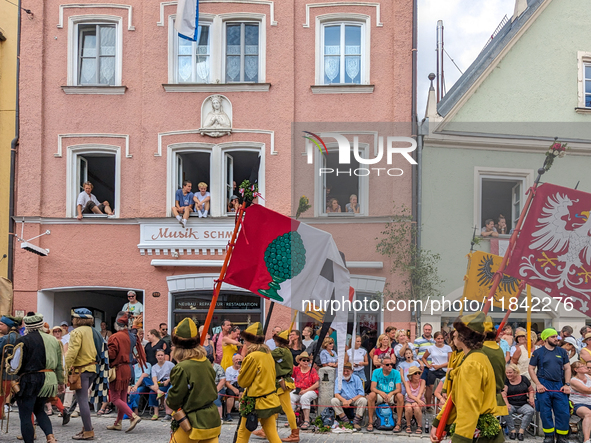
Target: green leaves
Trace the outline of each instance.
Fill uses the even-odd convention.
[[[401,279],[400,284],[395,288],[387,288],[384,295],[395,299],[420,300],[441,295],[441,285],[444,281],[439,277],[437,266],[440,260],[440,255],[419,247],[417,241],[420,227],[418,227],[409,208],[403,206],[399,208],[394,205],[392,220],[386,225],[381,238],[377,238],[376,251],[389,258],[391,262],[391,271]]]

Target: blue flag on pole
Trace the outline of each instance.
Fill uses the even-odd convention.
[[[178,0],[177,11],[175,23],[175,27],[180,37],[193,41],[197,41],[199,10],[199,0]]]

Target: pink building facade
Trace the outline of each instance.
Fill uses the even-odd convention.
[[[50,252],[42,257],[15,246],[14,309],[41,311],[50,324],[69,320],[70,308],[85,306],[110,325],[126,301],[127,290],[135,290],[144,306],[144,325],[150,329],[165,321],[173,326],[186,315],[203,321],[235,221],[226,207],[234,185],[257,173],[263,205],[286,215],[294,215],[301,195],[309,196],[312,206],[300,220],[331,233],[346,258],[359,299],[381,294],[387,284],[395,286],[388,259],[377,253],[375,247],[394,204],[411,206],[413,167],[400,156],[389,166],[385,158],[373,167],[400,168],[396,176],[352,174],[319,175],[337,159],[336,145],[328,144],[324,154],[315,151],[313,164],[306,163],[306,143],[296,122],[344,122],[351,126],[411,121],[413,1],[323,2],[256,0],[201,0],[199,42],[180,40],[173,29],[177,2],[78,3],[74,5],[51,1],[33,0],[26,6],[35,12],[34,19],[23,19],[21,57],[21,137],[18,155],[16,217],[18,235],[26,239],[51,231],[33,242]],[[264,320],[267,307],[262,299],[238,288],[224,285],[214,320],[214,327],[226,316],[238,325]],[[192,215],[184,229],[171,214],[176,192],[184,180],[190,180],[196,193],[198,183],[205,182],[212,197],[209,218]],[[116,216],[89,215],[76,219],[76,201],[85,181],[93,182],[96,198],[109,201]],[[365,312],[358,319],[381,332],[387,324],[410,327],[410,313]],[[375,130],[360,136],[361,151],[373,159]],[[293,313],[285,308],[275,310],[271,324],[285,325]],[[352,193],[358,198],[360,213],[344,213]],[[337,198],[342,214],[326,211],[331,198]],[[410,125],[403,130],[384,135],[410,136]],[[310,319],[300,314],[299,327]]]

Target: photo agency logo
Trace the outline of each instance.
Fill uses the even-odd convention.
[[[380,163],[384,157],[384,136],[379,136],[374,142],[375,158],[365,158],[361,155],[358,135],[353,136],[353,144],[343,133],[333,132],[322,132],[317,134],[304,130],[305,150],[308,164],[314,164],[314,149],[317,148],[323,156],[328,156],[329,152],[327,145],[330,139],[335,139],[338,149],[338,161],[339,167],[319,167],[319,175],[324,176],[333,174],[337,176],[342,175],[368,176],[373,175],[386,175],[394,177],[402,176],[405,172],[400,168],[392,167],[396,155],[400,155],[411,165],[418,164],[411,155],[417,148],[416,140],[410,137],[392,136],[387,136],[385,153],[388,167],[371,167]],[[351,152],[355,162],[359,167],[351,168]]]

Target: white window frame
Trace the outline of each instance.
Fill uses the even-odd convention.
[[[73,86],[95,88],[98,86],[122,86],[122,53],[123,49],[122,45],[123,41],[122,22],[123,18],[119,16],[92,14],[84,15],[70,16],[68,20],[68,35],[67,86]],[[78,67],[79,61],[78,57],[79,43],[79,25],[115,25],[116,29],[115,79],[114,85],[79,85],[78,80]]]
[[[120,194],[121,188],[121,152],[122,148],[120,146],[101,144],[80,144],[67,147],[66,195],[66,217],[72,218],[77,216],[77,210],[76,206],[77,198],[80,193],[78,186],[78,157],[91,154],[106,154],[115,156],[115,203],[112,207],[117,219],[121,216],[120,210],[121,206]],[[112,206],[114,202],[109,202]]]
[[[169,15],[168,29],[169,33],[168,38],[168,82],[171,84],[191,84],[193,83],[181,82],[183,83],[177,81],[178,62],[178,34],[174,26],[177,14]],[[218,73],[214,68],[215,64],[219,62],[219,56],[213,53],[214,49],[213,43],[214,20],[216,16],[211,14],[201,13],[199,15],[199,25],[208,25],[210,28],[209,33],[210,63],[210,73],[208,81],[205,84],[215,83],[214,76]]]
[[[340,216],[326,214],[326,208],[324,204],[325,190],[325,176],[320,176],[319,172],[319,168],[324,167],[324,156],[317,148],[314,152],[314,217],[338,217]],[[369,176],[363,175],[358,177],[359,182],[358,203],[360,206],[360,214],[341,212],[340,217],[344,217],[346,213],[350,217],[365,217],[369,215]],[[368,143],[359,143],[359,153],[362,158],[369,158],[370,147]],[[327,151],[338,151],[338,143],[326,143]],[[348,201],[346,202],[341,202],[341,210],[343,211]],[[343,165],[343,169],[349,169],[348,165]],[[353,146],[350,150],[353,151]]]
[[[254,85],[266,83],[266,15],[257,13],[232,13],[216,14],[199,13],[199,24],[209,24],[210,28],[210,77],[209,84],[241,85],[240,84]],[[257,22],[259,26],[259,70],[257,83],[247,82],[243,83],[239,82],[225,83],[225,76],[226,22]],[[171,14],[168,23],[169,28],[168,61],[168,84],[191,85],[191,83],[177,83],[176,78],[176,66],[177,60],[176,56],[177,34],[174,28],[174,21],[177,15]]]
[[[371,37],[371,17],[363,14],[344,13],[338,14],[327,14],[316,16],[316,33],[315,44],[316,52],[315,81],[317,86],[328,86],[324,81],[324,29],[326,25],[333,25],[337,24],[361,26],[361,46],[362,50],[361,61],[361,81],[359,84],[355,83],[333,83],[332,85],[370,85],[370,59]]]
[[[591,66],[591,52],[578,51],[577,55],[578,61],[578,107],[586,111],[587,112],[591,112],[591,107],[585,105],[585,66]]]
[[[210,213],[212,217],[226,217],[226,188],[225,153],[229,151],[241,151],[258,152],[261,158],[258,181],[259,192],[264,196],[265,192],[265,144],[260,142],[241,141],[243,142],[230,142],[217,144],[193,142],[171,144],[167,146],[167,188],[166,199],[167,209],[166,213],[168,218],[172,216],[171,210],[174,205],[174,194],[177,189],[177,173],[178,163],[175,156],[180,153],[203,152],[210,152],[210,181],[208,190],[211,195]],[[259,199],[259,205],[265,206],[265,200]]]
[[[497,168],[476,166],[474,169],[474,204],[473,223],[477,228],[478,235],[483,227],[483,220],[481,220],[482,206],[482,179],[491,179],[513,181],[522,181],[522,188],[521,203],[524,204],[526,200],[526,192],[534,184],[534,169]]]

